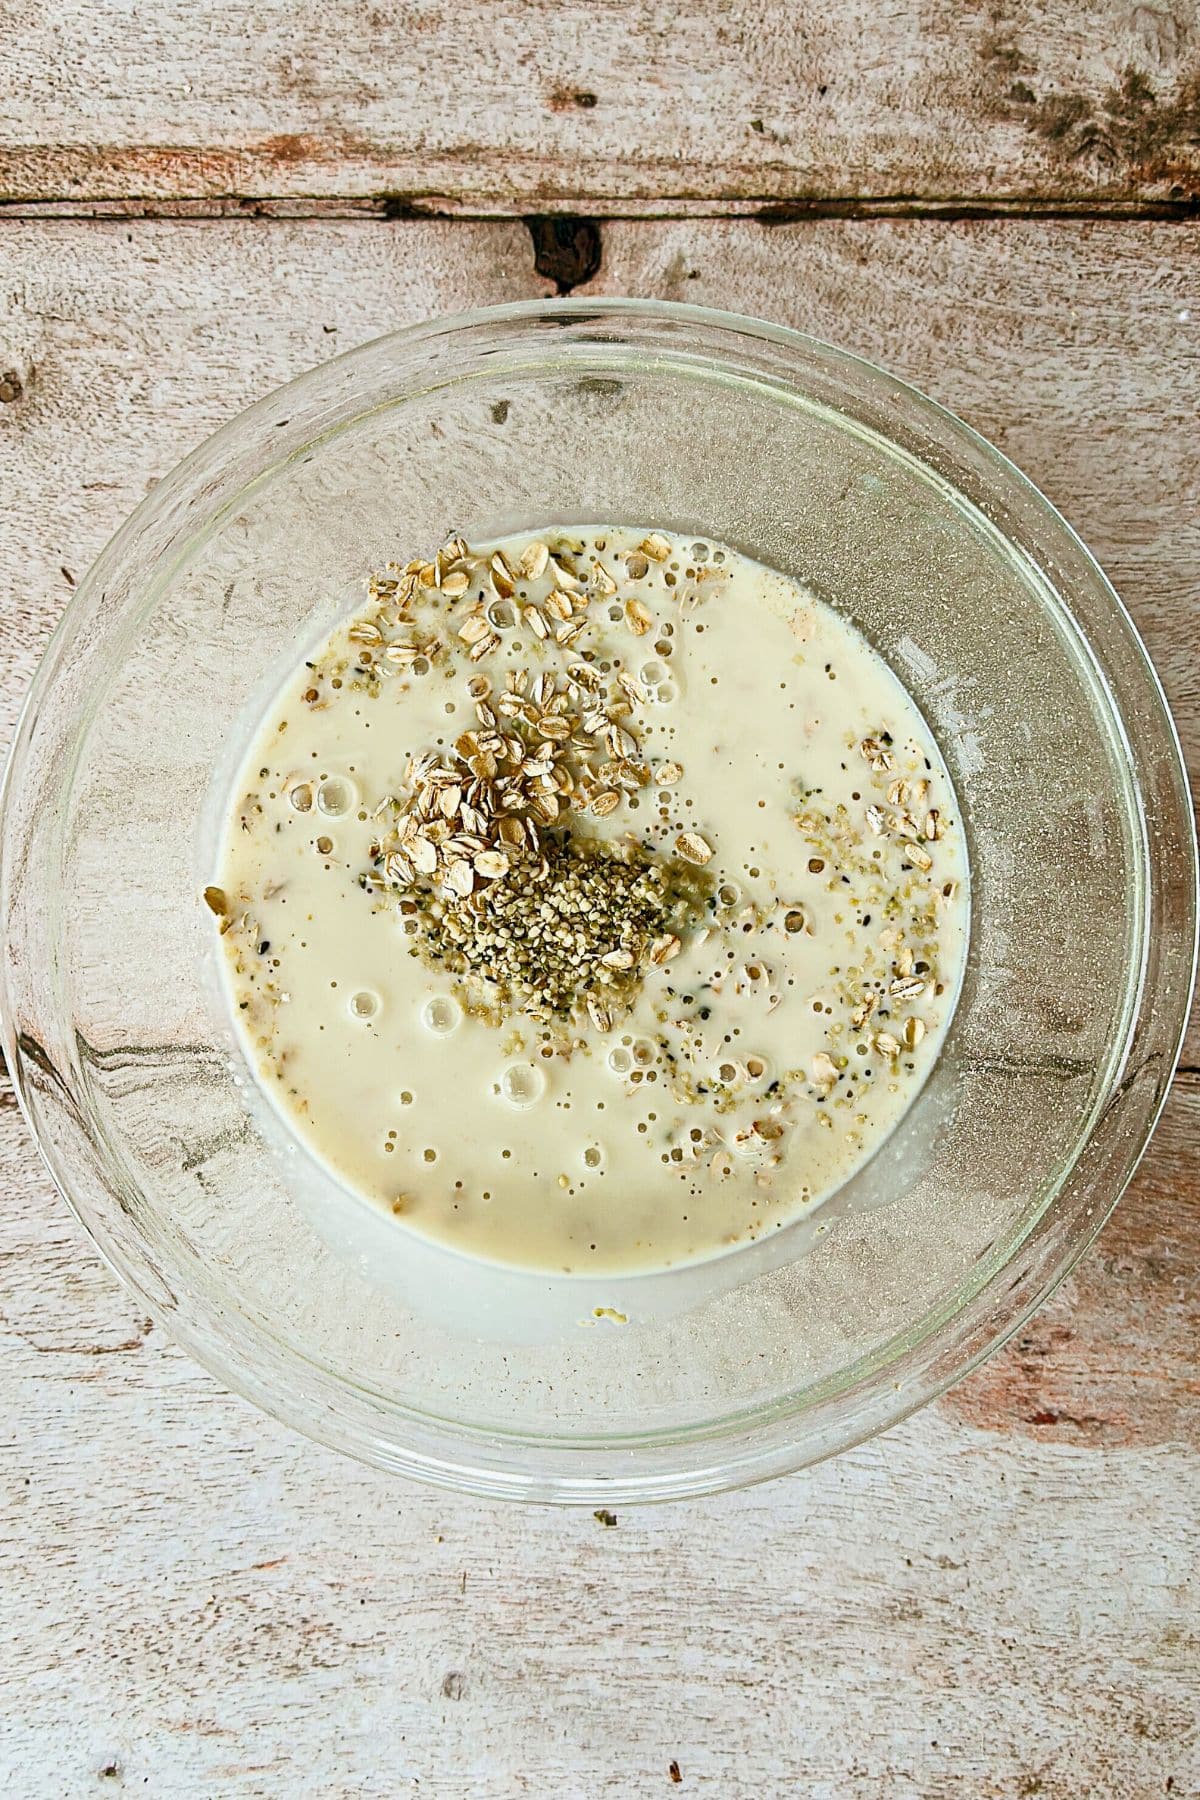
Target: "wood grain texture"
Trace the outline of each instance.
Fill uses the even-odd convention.
[[[1200,226],[1003,220],[943,222],[875,219],[766,227],[747,221],[616,222],[600,231],[600,270],[578,293],[638,293],[736,308],[805,329],[883,363],[953,409],[1000,446],[1059,504],[1099,558],[1129,605],[1164,678],[1192,769],[1200,768],[1200,661],[1194,652],[1200,571],[1200,435],[1194,430],[1200,363]],[[531,235],[519,223],[275,221],[6,222],[0,230],[8,277],[0,329],[0,400],[0,480],[16,502],[0,511],[0,558],[10,574],[6,652],[15,667],[0,693],[2,731],[70,583],[155,478],[241,406],[305,367],[384,330],[467,301],[549,295],[554,284],[536,273]],[[1185,1060],[1200,1067],[1200,1034],[1194,1034]]]
[[[740,1496],[618,1517],[614,1529],[586,1516],[522,1514],[410,1489],[302,1443],[218,1390],[142,1319],[78,1238],[6,1113],[0,1121],[0,1240],[4,1414],[0,1420],[0,1768],[13,1795],[321,1796],[666,1795],[674,1759],[689,1790],[736,1797],[802,1793],[830,1800],[1012,1800],[1195,1793],[1200,1771],[1196,1741],[1195,1450],[1176,1442],[1112,1447],[968,1425],[955,1409],[935,1408],[829,1466]],[[1120,1288],[1095,1325],[1153,1340],[1160,1314],[1124,1310]]]
[[[498,1509],[401,1485],[303,1443],[219,1390],[149,1325],[96,1261],[36,1169],[14,1114],[0,1111],[0,1339],[4,1369],[0,1475],[0,1767],[8,1793],[32,1798],[126,1791],[172,1797],[353,1796],[667,1795],[673,1759],[688,1791],[743,1798],[800,1793],[822,1800],[1138,1799],[1197,1791],[1195,1438],[1120,1444],[1049,1427],[1004,1430],[1003,1400],[980,1429],[948,1402],[825,1467],[739,1496],[617,1516],[615,1528],[584,1516]],[[1162,1344],[1163,1304],[1101,1279],[1059,1317],[1096,1305],[1092,1332]],[[1108,1403],[1103,1351],[1082,1404],[1093,1411]],[[1045,1371],[1064,1356],[1052,1336]],[[1196,1220],[1188,1277],[1194,1301]]]
[[[299,1441],[224,1393],[166,1342],[102,1267],[41,1173],[7,1087],[0,1094],[0,1776],[15,1797],[134,1791],[165,1796],[670,1794],[674,1759],[685,1791],[858,1800],[1180,1795],[1200,1791],[1196,1569],[1200,1418],[1195,1345],[1200,1312],[1200,1075],[1180,1079],[1146,1165],[1094,1251],[1021,1336],[970,1380],[897,1431],[818,1470],[736,1497],[598,1520],[494,1509],[400,1485]],[[1194,650],[1200,571],[1195,367],[1200,341],[1200,234],[1174,225],[879,221],[606,225],[592,291],[636,291],[734,306],[803,326],[880,359],[968,417],[1048,489],[1109,567],[1160,662],[1194,762],[1200,749],[1200,683]],[[0,223],[0,740],[71,581],[156,478],[211,429],[278,381],[376,332],[457,304],[550,292],[520,223]]]
[[[818,198],[1196,199],[1200,189],[1200,33],[1196,0],[1034,0],[965,9],[951,0],[832,0],[828,6],[781,6],[770,0],[567,0],[349,0],[341,6],[266,0],[252,8],[172,0],[144,9],[80,0],[4,0],[0,29],[7,83],[0,104],[0,198],[10,201],[330,196],[480,212],[537,212],[564,206],[597,212],[737,207]]]

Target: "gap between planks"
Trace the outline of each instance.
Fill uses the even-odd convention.
[[[83,223],[128,220],[360,220],[493,222],[538,217],[584,216],[594,221],[748,220],[768,226],[826,220],[927,219],[936,222],[988,219],[1081,222],[1192,222],[1200,219],[1200,195],[1176,199],[996,198],[969,195],[922,198],[906,195],[852,198],[799,197],[787,200],[758,195],[721,203],[684,196],[666,196],[651,203],[605,196],[539,196],[536,211],[508,200],[486,204],[449,195],[416,196],[384,193],[356,198],[341,196],[121,196],[81,199],[64,196],[0,201],[0,220],[63,219]]]

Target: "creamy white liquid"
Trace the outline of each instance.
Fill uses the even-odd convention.
[[[662,561],[638,555],[645,529],[588,527],[542,534],[570,540],[581,575],[601,563],[619,589],[587,606],[583,632],[565,649],[500,605],[498,643],[473,662],[453,626],[477,593],[422,595],[411,618],[448,641],[439,657],[396,668],[348,637],[351,619],[294,672],[266,713],[235,785],[215,876],[232,1015],[255,1073],[298,1138],[346,1185],[393,1211],[405,1228],[498,1262],[559,1271],[625,1271],[678,1264],[760,1236],[820,1201],[875,1149],[911,1101],[937,1054],[959,981],[966,941],[966,866],[954,792],[926,725],[895,677],[842,617],[780,575],[719,546],[672,540]],[[628,1015],[601,1032],[590,1019],[542,1024],[511,1007],[500,1021],[467,1010],[478,996],[418,956],[396,894],[359,885],[380,837],[380,802],[404,792],[410,760],[430,751],[452,758],[457,737],[477,722],[468,680],[503,690],[507,670],[561,671],[583,660],[606,680],[633,673],[647,696],[626,721],[652,771],[677,763],[679,780],[642,786],[607,816],[571,819],[572,828],[673,856],[680,833],[699,834],[712,851],[713,907],[670,962],[649,969]],[[521,580],[515,606],[538,603],[552,586],[547,578]],[[650,616],[639,636],[625,607],[632,596]],[[356,617],[392,628],[377,600]],[[513,568],[533,535],[503,543]]]

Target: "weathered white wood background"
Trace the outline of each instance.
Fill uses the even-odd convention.
[[[379,331],[458,305],[554,292],[640,293],[727,305],[806,328],[885,362],[970,419],[1039,481],[1089,540],[1128,601],[1162,670],[1194,768],[1200,765],[1200,19],[1196,6],[1044,0],[988,8],[903,0],[693,0],[693,4],[505,0],[126,6],[115,0],[0,0],[0,733],[7,740],[22,690],[75,577],[146,488],[207,432],[278,381]],[[230,1399],[162,1339],[100,1265],[41,1173],[7,1087],[0,1087],[0,1773],[15,1800],[127,1791],[159,1796],[636,1795],[682,1791],[856,1800],[1167,1795],[1200,1793],[1200,1374],[1200,1034],[1194,1029],[1163,1125],[1135,1186],[1085,1263],[1025,1332],[971,1380],[891,1435],[818,1470],[739,1496],[598,1521],[441,1498],[336,1460]],[[552,228],[523,219],[566,210],[592,224]]]

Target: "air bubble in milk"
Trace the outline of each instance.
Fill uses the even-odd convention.
[[[457,1029],[463,1018],[462,1007],[455,998],[445,995],[435,995],[426,1001],[421,1010],[421,1022],[434,1036],[447,1037]]]
[[[544,1072],[533,1063],[513,1062],[505,1067],[499,1079],[500,1096],[510,1106],[522,1110],[536,1105],[546,1093],[547,1080]]]
[[[518,620],[514,606],[507,600],[502,598],[491,601],[485,609],[485,617],[493,630],[501,632],[512,629]]]
[[[354,783],[343,777],[334,776],[321,782],[316,793],[317,806],[325,816],[340,817],[348,813],[356,806],[358,797]]]

